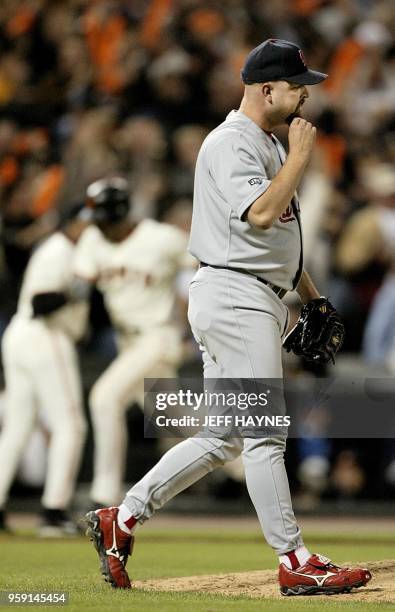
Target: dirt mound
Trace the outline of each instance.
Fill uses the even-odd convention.
[[[145,590],[164,591],[181,591],[215,593],[227,596],[245,595],[255,598],[281,598],[278,587],[277,578],[277,572],[272,570],[246,572],[211,575],[203,575],[164,579],[139,581],[134,583],[134,587]],[[354,590],[349,594],[335,595],[330,596],[335,599],[348,597],[353,601],[390,602],[395,604],[395,560],[386,560],[375,562],[362,562],[357,564],[369,569],[373,576],[367,587]],[[318,595],[314,597],[319,599],[328,596]]]

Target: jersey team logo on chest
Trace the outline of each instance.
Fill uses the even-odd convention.
[[[285,223],[296,220],[296,218],[294,214],[293,208],[291,204],[289,204],[285,211],[282,214],[279,218],[280,223]]]

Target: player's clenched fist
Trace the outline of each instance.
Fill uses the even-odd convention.
[[[299,159],[306,163],[308,162],[311,156],[314,145],[316,134],[316,128],[309,122],[302,118],[297,117],[291,122],[288,135],[289,147],[289,155],[297,155]]]

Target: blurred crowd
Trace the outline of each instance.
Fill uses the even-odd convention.
[[[147,217],[164,218],[185,227],[190,215],[195,160],[203,139],[240,101],[242,90],[239,72],[248,51],[267,37],[288,39],[302,46],[309,65],[330,75],[324,83],[311,89],[305,114],[318,128],[316,151],[300,191],[304,227],[306,265],[323,294],[327,294],[345,319],[347,333],[344,351],[361,355],[365,362],[395,373],[395,14],[393,0],[209,0],[2,0],[0,7],[0,197],[1,233],[0,278],[1,282],[0,329],[5,327],[14,309],[22,275],[33,247],[54,230],[62,213],[84,197],[86,185],[100,177],[123,174],[133,187],[133,214],[139,219]],[[346,473],[350,476],[349,490],[362,490],[365,478],[356,453],[339,456],[344,468],[334,471],[333,482],[347,490]],[[277,133],[286,146],[286,131]]]

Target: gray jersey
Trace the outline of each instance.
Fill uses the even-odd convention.
[[[299,279],[302,267],[302,243],[298,204],[296,195],[278,220],[269,229],[253,228],[243,216],[254,201],[264,193],[280,169],[286,155],[279,141],[266,132],[240,111],[232,111],[223,123],[209,134],[202,145],[196,164],[193,215],[189,250],[198,260],[213,265],[243,269],[272,283],[288,290],[294,289]]]

